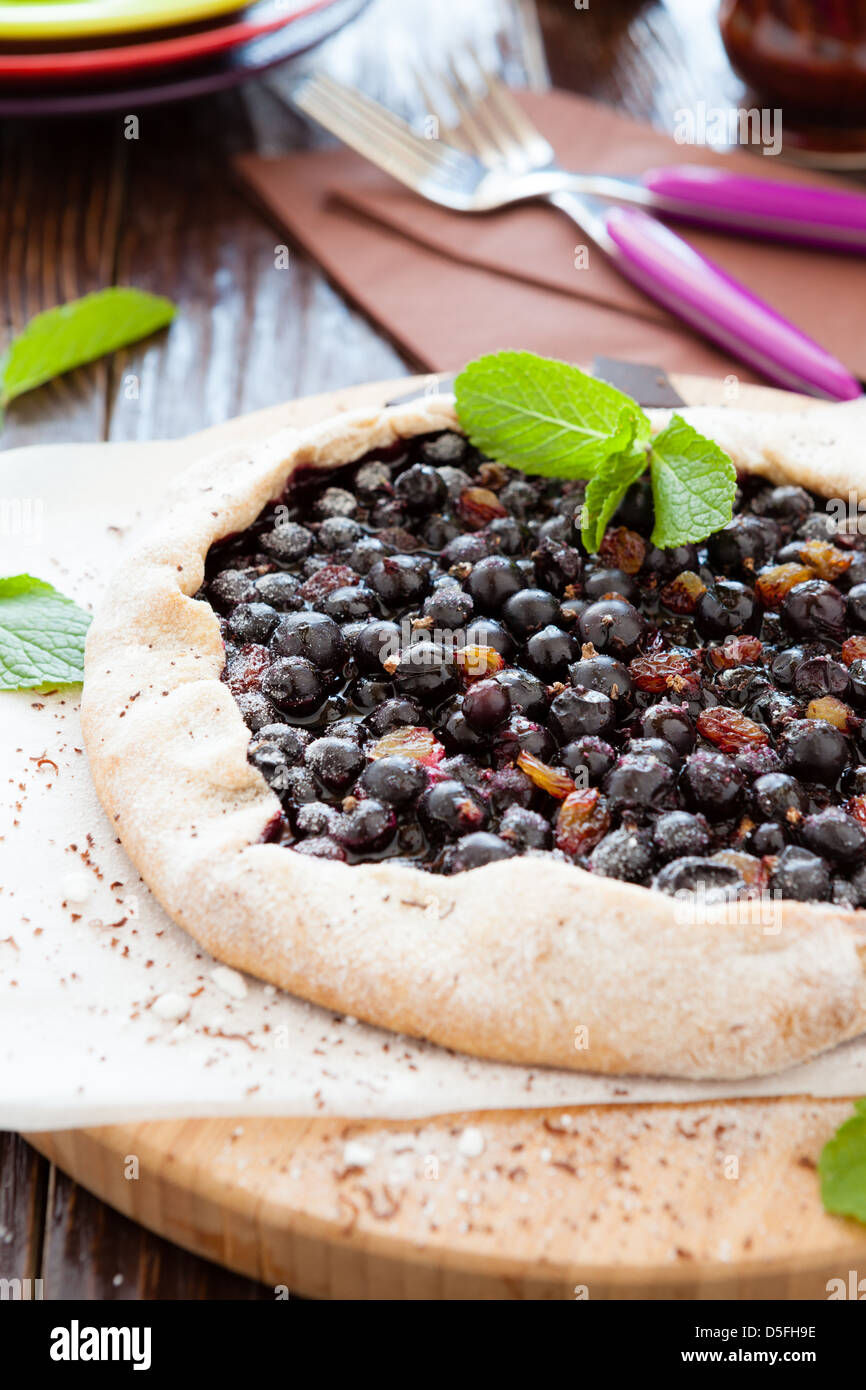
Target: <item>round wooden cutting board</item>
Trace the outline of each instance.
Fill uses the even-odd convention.
[[[850,1101],[788,1098],[672,1105],[633,1105],[497,1112],[395,1122],[318,1119],[171,1121],[27,1135],[33,1146],[100,1198],[165,1238],[280,1290],[340,1299],[826,1298],[828,1279],[866,1276],[866,1227],[823,1213],[815,1168],[823,1144],[851,1111]],[[292,403],[233,423],[228,432],[250,438],[361,404],[378,404],[424,383],[403,379]],[[688,403],[730,403],[757,409],[798,409],[804,399],[765,388],[743,386],[731,401],[731,386],[685,376],[674,381]],[[130,1156],[138,1158],[138,1179],[128,1178]],[[212,430],[195,442],[210,448]]]

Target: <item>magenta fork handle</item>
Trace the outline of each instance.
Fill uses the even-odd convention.
[[[747,231],[771,238],[866,253],[866,195],[745,176],[717,168],[694,165],[681,165],[650,169],[639,181],[654,197],[658,211],[729,231]]]
[[[784,387],[833,400],[850,400],[862,394],[860,385],[839,361],[689,245],[662,223],[638,209],[618,206],[607,210],[604,218],[610,243],[607,249],[620,272],[641,290],[729,352]]]

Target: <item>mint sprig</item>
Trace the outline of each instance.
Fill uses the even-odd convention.
[[[654,545],[663,548],[682,546],[702,539],[731,521],[737,482],[735,468],[728,455],[717,445],[700,434],[676,412],[667,427],[654,438],[652,445],[651,477],[656,522],[651,538]]]
[[[622,392],[567,363],[522,351],[504,351],[475,359],[456,377],[455,388],[458,415],[470,442],[489,457],[526,472],[564,478],[589,478],[603,460],[627,447],[634,437],[649,438],[650,423],[638,404]]]
[[[0,362],[0,407],[4,408],[15,398],[68,371],[148,336],[169,323],[175,315],[175,306],[168,299],[133,288],[111,287],[37,314],[11,344]]]
[[[0,690],[28,689],[51,683],[74,683],[83,680],[84,639],[91,617],[50,584],[26,574],[0,579]]]
[[[839,1215],[852,1217],[866,1224],[866,1098],[855,1103],[854,1115],[841,1125],[834,1136],[824,1145],[818,1166],[823,1204],[827,1211]]]
[[[581,519],[582,540],[585,547],[591,553],[598,551],[608,523],[628,488],[645,472],[648,461],[648,454],[645,446],[632,447],[628,450],[611,456],[599,466],[587,485]]]
[[[663,549],[700,541],[731,521],[737,474],[728,455],[678,415],[651,441],[651,423],[637,402],[624,393],[569,364],[527,352],[503,351],[474,360],[456,377],[455,388],[457,415],[470,441],[489,457],[528,473],[588,481],[581,523],[583,543],[591,553],[599,549],[606,527],[628,487],[650,467],[655,513],[652,542]]]

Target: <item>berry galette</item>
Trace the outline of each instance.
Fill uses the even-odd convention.
[[[354,412],[303,431],[285,431],[249,453],[235,447],[196,465],[181,479],[161,526],[119,573],[89,633],[83,715],[87,748],[98,792],[128,852],[169,913],[218,958],[329,1008],[480,1056],[598,1071],[726,1078],[769,1072],[866,1030],[866,666],[866,537],[827,513],[825,497],[866,491],[861,407],[825,407],[795,416],[685,411],[734,457],[739,477],[726,522],[702,539],[660,549],[651,539],[661,492],[637,464],[589,548],[581,520],[591,481],[533,472],[485,455],[463,432],[451,398],[435,396],[377,412]]]

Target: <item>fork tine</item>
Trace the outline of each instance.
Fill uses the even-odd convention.
[[[512,168],[526,168],[526,154],[520,142],[516,140],[507,122],[503,121],[498,111],[489,98],[488,75],[471,47],[467,47],[466,52],[481,83],[481,91],[474,91],[452,59],[451,70],[464,98],[464,102],[470,107],[474,121],[482,128],[499,153],[500,157]]]
[[[421,138],[402,120],[370,98],[321,74],[308,78],[295,93],[296,102],[310,114],[320,118],[310,107],[310,98],[319,99],[319,111],[329,111],[344,122],[338,137],[352,144],[346,133],[346,120],[350,131],[352,122],[357,121],[361,132],[384,141],[389,157],[397,157],[414,170],[416,176],[435,176],[440,182],[453,186],[466,178],[465,156],[441,144]],[[374,162],[382,163],[367,144],[363,153]],[[330,128],[327,118],[321,122]]]
[[[475,154],[488,166],[501,165],[505,160],[505,156],[497,143],[491,139],[483,124],[478,121],[475,100],[467,90],[453,63],[449,63],[450,77],[441,72],[438,78],[439,82],[458,114],[456,130],[471,152]]]
[[[383,137],[400,146],[409,158],[428,167],[447,165],[447,154],[434,143],[418,136],[407,123],[365,95],[341,84],[321,73],[309,81],[315,84],[327,101],[381,132]]]
[[[460,129],[458,124],[454,124],[446,114],[422,70],[412,63],[412,72],[429,113],[435,117],[439,125],[440,138],[444,138],[448,144],[466,153],[472,154],[471,147]]]
[[[479,65],[484,79],[490,103],[496,107],[501,118],[510,129],[513,137],[524,150],[531,165],[540,167],[553,161],[555,153],[551,145],[533,124],[506,85],[497,75]]]
[[[434,175],[434,166],[367,118],[366,114],[359,114],[331,101],[321,90],[303,87],[293,96],[298,106],[341,140],[371,162],[383,168],[394,177],[416,189],[421,181]]]

